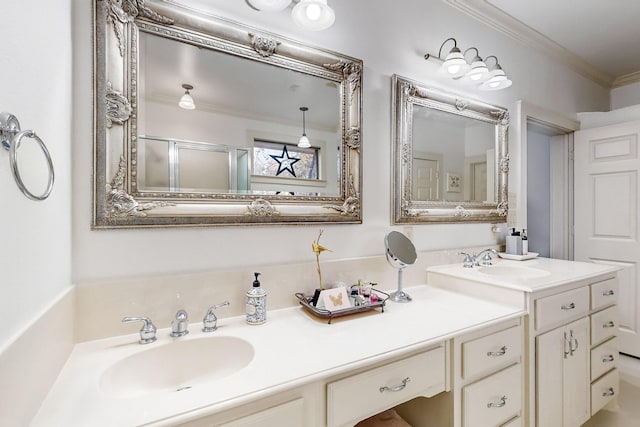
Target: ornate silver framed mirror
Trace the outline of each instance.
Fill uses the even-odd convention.
[[[362,61],[345,55],[314,47],[163,0],[94,0],[95,36],[95,97],[94,203],[93,228],[326,223],[361,223],[361,99]]]
[[[430,88],[409,79],[393,75],[393,123],[392,188],[393,224],[416,223],[501,222],[505,222],[508,210],[507,183],[509,164],[507,135],[509,116],[506,109],[450,93]]]

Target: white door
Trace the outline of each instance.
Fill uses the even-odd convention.
[[[440,200],[439,181],[439,162],[436,160],[428,159],[414,158],[412,168],[413,200],[426,201]]]
[[[487,201],[487,161],[484,162],[474,163],[473,162],[471,166],[472,170],[472,189],[471,193],[472,195],[471,200],[476,202],[480,202]]]
[[[640,138],[640,121],[626,123],[575,132],[575,161],[574,165],[575,191],[575,259],[618,266],[622,269],[618,274],[620,285],[620,292],[618,300],[620,313],[620,351],[640,358],[640,304],[639,275],[640,251],[638,209],[638,176],[640,172],[640,160],[638,156],[638,142]]]

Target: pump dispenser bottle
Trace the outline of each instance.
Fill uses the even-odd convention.
[[[522,239],[519,231],[516,231],[514,227],[512,230],[512,234],[506,237],[506,253],[514,255],[523,255],[522,246]]]
[[[254,272],[255,278],[252,288],[246,293],[246,320],[248,324],[255,324],[253,325],[261,324],[266,322],[266,291],[262,288],[259,279],[258,281],[259,272]]]

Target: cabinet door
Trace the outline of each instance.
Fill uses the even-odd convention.
[[[588,364],[589,356],[589,323],[586,317],[565,326],[536,337],[536,395],[537,399],[536,418],[538,427],[560,426],[569,427],[578,427],[589,418],[589,368]]]
[[[586,317],[563,328],[567,332],[570,341],[567,345],[570,353],[566,359],[563,359],[563,389],[564,411],[564,427],[578,427],[588,420],[590,416],[589,399],[590,401],[590,375],[589,356],[590,352],[589,343],[589,323]]]

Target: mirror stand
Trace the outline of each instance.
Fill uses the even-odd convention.
[[[398,279],[397,290],[391,293],[389,299],[394,302],[398,302],[402,303],[411,302],[412,298],[408,294],[403,291],[403,285],[402,281],[403,273],[403,267],[398,268]]]
[[[391,266],[398,269],[398,277],[397,290],[390,294],[389,299],[394,302],[404,303],[411,302],[412,298],[408,294],[403,291],[403,270],[407,265],[414,264],[417,258],[417,254],[413,243],[403,234],[392,230],[385,238],[386,256],[387,260]]]

